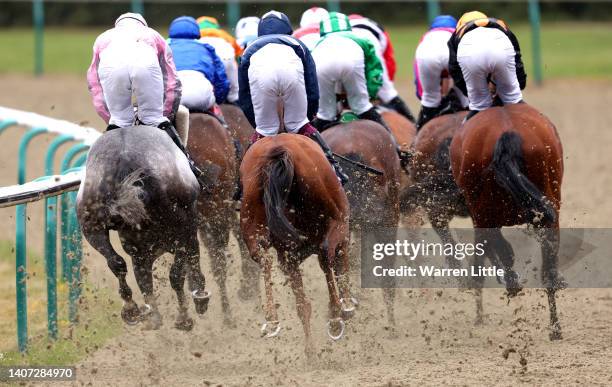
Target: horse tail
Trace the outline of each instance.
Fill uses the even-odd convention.
[[[301,236],[297,229],[292,225],[285,215],[285,211],[294,178],[294,165],[289,154],[285,148],[281,147],[276,147],[271,150],[267,156],[267,162],[263,170],[264,202],[268,228],[272,235],[281,240],[291,239],[295,241],[299,240]]]
[[[540,218],[545,221],[554,222],[557,216],[554,208],[551,203],[542,193],[524,174],[524,163],[522,147],[522,139],[518,133],[514,132],[504,132],[498,140],[494,149],[491,167],[494,172],[497,184],[510,194],[517,205],[531,212],[531,222],[536,218]]]
[[[144,171],[141,167],[127,174],[119,184],[115,187],[116,191],[108,204],[108,208],[111,218],[121,218],[125,224],[134,227],[138,227],[149,218],[144,201],[146,194],[143,181],[144,177]]]

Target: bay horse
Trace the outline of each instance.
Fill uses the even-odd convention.
[[[238,292],[239,297],[243,300],[251,300],[259,295],[259,282],[260,272],[259,267],[250,257],[240,231],[240,224],[239,217],[237,214],[232,217],[232,230],[237,240],[241,256],[241,273],[240,286]],[[240,144],[236,149],[236,156],[238,160],[236,176],[236,190],[240,183],[238,178],[239,174],[238,168],[243,157],[250,143],[250,137],[255,131],[242,111],[238,106],[231,104],[222,104],[220,106],[229,130],[235,144]],[[237,196],[232,198],[237,200]]]
[[[355,311],[350,299],[347,269],[348,265],[349,217],[349,203],[343,189],[319,146],[313,141],[302,135],[282,133],[259,140],[253,144],[246,153],[240,168],[243,191],[243,202],[240,214],[242,233],[251,257],[263,268],[266,300],[264,308],[266,321],[261,331],[267,338],[279,334],[280,325],[274,300],[271,275],[272,259],[264,252],[271,247],[275,248],[280,268],[288,278],[296,300],[297,311],[303,325],[307,354],[310,358],[313,353],[310,324],[311,306],[304,292],[300,264],[312,254],[317,254],[320,266],[325,275],[329,296],[329,311],[328,334],[333,340],[343,336],[345,325],[343,319],[351,316]]]
[[[121,314],[123,320],[130,325],[145,321],[145,329],[158,329],[162,323],[153,288],[153,262],[166,251],[175,255],[169,276],[171,285],[178,297],[178,313],[175,328],[190,331],[195,323],[189,316],[184,291],[184,280],[188,277],[196,312],[202,315],[207,310],[210,293],[205,290],[205,278],[201,271],[196,219],[198,214],[196,205],[200,187],[190,168],[186,157],[172,141],[169,136],[157,128],[145,126],[136,126],[107,131],[91,147],[86,165],[86,174],[79,189],[77,200],[77,214],[84,236],[93,248],[106,258],[108,266],[119,281],[119,293],[124,302]],[[112,229],[117,231],[124,249],[131,257],[136,281],[144,297],[145,305],[141,310],[132,297],[132,291],[126,281],[127,269],[125,260],[112,248],[109,233]],[[216,182],[216,172],[213,167],[203,170],[211,186]]]
[[[227,278],[228,265],[231,260],[228,250],[229,238],[232,227],[232,218],[236,217],[235,211],[232,199],[235,189],[239,164],[230,132],[220,123],[218,119],[208,114],[193,112],[189,113],[189,133],[187,141],[187,147],[196,165],[201,168],[208,168],[212,165],[218,168],[218,178],[214,187],[201,193],[198,199],[198,225],[200,237],[209,254],[211,269],[220,292],[224,323],[227,327],[234,327],[235,323],[232,317],[226,282]]]
[[[485,254],[493,263],[502,264],[508,297],[516,296],[521,289],[517,273],[513,270],[514,254],[512,247],[501,233],[501,227],[525,224],[533,225],[540,238],[543,264],[541,275],[547,293],[550,315],[550,340],[561,339],[561,329],[556,310],[555,292],[566,285],[557,268],[559,244],[559,216],[563,170],[563,153],[560,139],[553,123],[536,109],[524,103],[499,107],[492,107],[474,116],[459,129],[452,140],[450,151],[453,176],[464,197],[475,227],[475,243],[485,243]],[[478,280],[477,315],[482,316],[482,276]],[[475,266],[484,265],[484,256],[476,256]]]
[[[403,214],[414,214],[418,208],[423,209],[432,227],[443,243],[456,244],[449,230],[449,222],[456,216],[465,217],[469,216],[463,195],[455,183],[450,166],[450,144],[455,134],[459,129],[467,112],[463,111],[456,113],[439,116],[426,123],[416,135],[412,148],[413,155],[409,168],[411,180],[411,185],[403,187],[400,197],[400,209]],[[449,256],[447,260],[448,267],[459,268],[459,262],[454,258]]]
[[[368,120],[358,120],[336,125],[326,130],[321,134],[334,152],[347,158],[375,168],[383,172],[380,176],[367,173],[348,162],[343,162],[344,171],[349,176],[349,180],[345,187],[351,210],[350,229],[354,237],[353,242],[358,244],[360,240],[356,236],[363,232],[370,232],[374,233],[376,240],[382,243],[393,243],[397,237],[397,230],[399,219],[399,198],[401,171],[400,162],[393,139],[388,131],[378,123]],[[383,288],[383,297],[387,310],[387,319],[390,326],[395,326],[394,309],[395,288],[391,278],[387,277],[388,281]]]

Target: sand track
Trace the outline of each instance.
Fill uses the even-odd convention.
[[[237,248],[231,248],[236,256],[232,265],[229,279],[232,308],[237,324],[235,329],[224,328],[217,298],[213,298],[207,315],[196,319],[196,326],[191,333],[179,332],[172,327],[176,311],[175,298],[164,273],[168,258],[160,262],[157,282],[164,325],[158,332],[144,332],[138,327],[124,327],[117,337],[78,365],[78,384],[111,385],[250,385],[348,385],[533,384],[539,385],[578,384],[612,385],[612,373],[609,360],[612,356],[612,290],[567,290],[560,293],[558,304],[565,340],[552,343],[548,341],[548,314],[544,291],[531,290],[507,304],[500,290],[485,290],[486,323],[482,326],[474,327],[474,302],[471,293],[452,290],[399,290],[396,306],[397,327],[387,327],[380,291],[361,290],[362,306],[350,324],[345,338],[333,344],[325,335],[327,301],[324,280],[315,260],[308,260],[303,267],[307,292],[313,304],[313,333],[318,351],[318,361],[307,365],[303,352],[302,328],[296,316],[293,295],[276,272],[277,296],[283,328],[280,338],[265,340],[258,337],[263,315],[258,302],[240,302],[237,297],[238,271]],[[527,101],[542,110],[557,126],[564,145],[566,166],[561,221],[563,227],[609,227],[612,223],[612,205],[607,202],[612,183],[609,149],[612,139],[609,127],[612,115],[608,102],[612,100],[612,83],[567,81],[551,81],[542,89],[531,88],[526,94]],[[0,96],[0,104],[102,127],[89,102],[84,80],[74,77],[57,77],[38,80],[25,76],[0,76],[4,91]],[[16,146],[21,130],[12,129],[2,135],[3,152],[0,177],[2,185],[15,184]],[[90,282],[116,290],[116,282],[100,255],[89,252],[86,260]],[[32,206],[29,230],[29,246],[40,251],[42,247],[42,228],[41,207]],[[45,145],[50,139],[46,137],[34,141],[29,161],[33,177],[41,173]],[[13,210],[0,210],[0,239],[14,238]],[[204,252],[202,264],[215,297],[217,289],[210,271],[208,258]],[[413,94],[402,89],[404,95]]]

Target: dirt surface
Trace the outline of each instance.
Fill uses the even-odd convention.
[[[546,297],[543,291],[529,290],[508,303],[500,290],[484,290],[486,320],[483,326],[474,326],[475,305],[472,293],[450,290],[400,290],[396,303],[397,326],[387,327],[381,292],[376,290],[359,290],[361,306],[342,340],[332,343],[326,336],[327,295],[323,276],[314,258],[303,264],[306,290],[313,304],[312,328],[317,352],[316,360],[307,362],[303,352],[303,332],[296,315],[293,294],[277,271],[275,275],[276,295],[283,328],[281,336],[274,339],[259,338],[259,326],[264,321],[259,301],[243,302],[237,298],[239,257],[234,243],[229,285],[236,328],[224,327],[218,298],[212,298],[210,310],[197,320],[193,332],[185,333],[172,328],[176,312],[175,296],[169,286],[165,272],[168,257],[159,262],[157,286],[165,325],[158,331],[142,331],[140,326],[124,327],[117,337],[77,365],[78,384],[111,385],[433,385],[517,385],[612,384],[610,361],[612,354],[612,289],[565,290],[557,297],[564,339],[555,343],[548,340],[548,317]],[[526,100],[549,116],[557,126],[564,145],[566,170],[563,184],[562,227],[612,227],[612,205],[606,201],[612,189],[612,170],[609,153],[612,136],[609,126],[612,116],[608,102],[612,100],[612,83],[555,81],[539,89],[533,87],[526,92]],[[71,77],[35,79],[23,76],[1,76],[0,104],[101,127],[100,121],[92,110],[83,79]],[[20,129],[11,129],[2,135],[3,153],[0,168],[0,185],[15,184],[16,152]],[[88,280],[98,286],[116,289],[117,285],[103,258],[87,249]],[[29,230],[29,247],[42,251],[42,219],[40,206],[32,206]],[[29,159],[29,178],[40,175],[48,136],[35,140]],[[14,238],[13,210],[0,210],[0,239]],[[203,252],[202,265],[214,297],[218,292],[211,274],[207,255]],[[403,95],[413,94],[405,88]]]

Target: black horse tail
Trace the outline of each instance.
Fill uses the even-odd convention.
[[[528,219],[531,223],[537,219],[546,222],[555,222],[557,217],[556,212],[552,204],[542,193],[524,174],[524,162],[522,148],[522,139],[518,133],[514,132],[504,132],[498,140],[494,149],[491,167],[494,172],[497,184],[510,194],[517,205],[528,212]]]
[[[127,174],[115,187],[115,192],[112,199],[108,203],[108,208],[111,219],[116,218],[120,218],[123,223],[135,228],[139,228],[143,222],[150,219],[146,209],[145,201],[146,193],[144,189],[144,170],[140,168]]]
[[[270,151],[267,157],[268,162],[264,169],[263,177],[264,195],[264,202],[268,228],[271,234],[276,238],[283,241],[288,240],[298,242],[301,238],[299,231],[290,223],[285,214],[289,195],[293,184],[294,176],[294,164],[289,154],[285,148],[281,147],[276,147]]]

